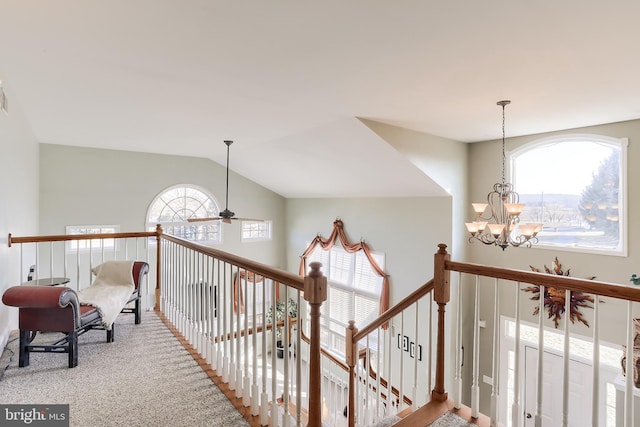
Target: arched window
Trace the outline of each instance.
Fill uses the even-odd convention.
[[[626,138],[614,138],[598,135],[563,135],[534,141],[510,153],[512,176],[512,182],[526,208],[520,216],[520,222],[534,222],[543,223],[543,229],[538,235],[539,243],[533,246],[607,254],[626,255],[626,150],[628,142]]]
[[[215,199],[203,189],[192,185],[178,185],[169,188],[160,193],[152,202],[147,213],[147,227],[151,230],[155,229],[156,224],[161,224],[165,233],[174,235],[188,240],[204,242],[221,242],[221,229],[219,220],[205,223],[188,223],[187,218],[199,218],[214,217],[218,215],[219,209]]]

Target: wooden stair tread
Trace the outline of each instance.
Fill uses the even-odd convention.
[[[490,427],[490,418],[482,414],[477,418],[471,418],[471,409],[463,404],[460,409],[454,408],[454,402],[450,398],[443,402],[432,401],[421,407],[412,413],[406,414],[392,427],[424,427],[435,421],[446,412],[450,412],[459,416],[472,424],[482,427]]]

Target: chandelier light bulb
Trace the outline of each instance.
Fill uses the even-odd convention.
[[[472,206],[477,216],[481,216],[487,208],[488,204],[484,203],[472,203]]]

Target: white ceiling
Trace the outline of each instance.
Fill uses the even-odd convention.
[[[207,157],[225,164],[225,139],[233,139],[231,169],[287,197],[370,196],[442,194],[441,190],[356,118],[366,118],[464,142],[500,138],[501,112],[495,101],[512,99],[507,111],[507,137],[640,118],[640,3],[636,0],[603,1],[593,0],[494,0],[402,1],[376,0],[324,1],[98,0],[0,0],[0,77],[13,109],[22,110],[39,142]],[[309,172],[332,164],[329,175]]]

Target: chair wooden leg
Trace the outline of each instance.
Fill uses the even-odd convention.
[[[78,336],[77,331],[73,331],[68,334],[68,351],[69,355],[68,356],[69,368],[77,367],[78,361]]]
[[[140,324],[141,322],[141,301],[139,297],[135,302],[135,324]]]
[[[30,361],[29,354],[29,350],[28,346],[30,342],[30,331],[26,330],[21,330],[19,340],[19,367],[24,367],[29,366]]]
[[[114,336],[115,322],[111,325],[111,329],[106,331],[107,337],[107,342],[113,342],[114,340]]]

